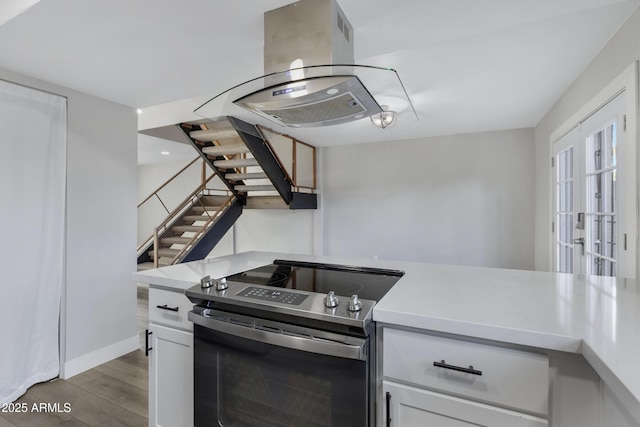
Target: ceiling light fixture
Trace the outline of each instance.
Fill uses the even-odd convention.
[[[163,155],[170,155],[170,152],[166,151],[161,151],[160,154]]]
[[[395,122],[396,116],[396,112],[388,110],[388,107],[384,105],[380,107],[384,110],[379,113],[370,116],[372,123],[378,127],[384,129],[389,126],[390,126]]]

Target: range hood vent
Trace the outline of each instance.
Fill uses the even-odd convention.
[[[343,123],[363,118],[382,110],[357,77],[353,76],[328,76],[314,79],[305,80],[277,86],[256,92],[235,101],[236,104],[263,116],[270,120],[274,120],[286,126],[301,127],[324,126]]]
[[[354,65],[354,51],[353,28],[335,0],[302,0],[264,14],[264,76],[245,82],[218,95],[197,109],[195,113],[208,119],[224,115],[242,116],[237,111],[251,112],[270,122],[286,127],[313,127],[334,125],[351,122],[382,112],[381,103],[389,105],[388,99],[406,101],[403,106],[411,105],[403,85],[394,69],[370,66]]]

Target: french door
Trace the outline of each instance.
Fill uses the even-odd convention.
[[[635,243],[636,227],[633,213],[636,205],[635,184],[635,148],[625,142],[625,98],[624,91],[555,143],[553,151],[554,189],[554,270],[559,272],[603,276],[635,277]]]

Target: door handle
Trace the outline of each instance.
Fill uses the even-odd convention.
[[[580,237],[573,240],[573,243],[576,244],[580,244],[581,246],[581,254],[584,255],[585,255],[585,241],[584,237]]]
[[[150,351],[154,348],[150,347],[149,346],[149,341],[150,335],[152,335],[154,333],[148,330],[145,330],[145,356],[148,357],[149,355],[149,351]]]

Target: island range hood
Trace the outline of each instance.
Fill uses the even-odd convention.
[[[354,64],[353,28],[335,0],[302,0],[298,2],[264,13],[264,71],[266,75],[290,69],[294,82],[274,85],[233,101],[238,105],[288,126],[319,126],[337,124],[359,119],[381,112],[381,108],[357,77],[331,69],[326,76],[308,78],[300,68],[325,64]]]
[[[377,99],[377,94],[390,94],[398,98],[397,92],[411,104],[396,71],[392,69],[354,64],[354,51],[353,28],[335,0],[302,0],[264,14],[264,75],[236,86],[218,95],[197,109],[195,113],[207,119],[222,115],[231,115],[232,105],[255,114],[268,121],[286,127],[303,128],[335,125],[355,121],[382,112],[383,108]],[[377,93],[371,90],[372,85]]]

